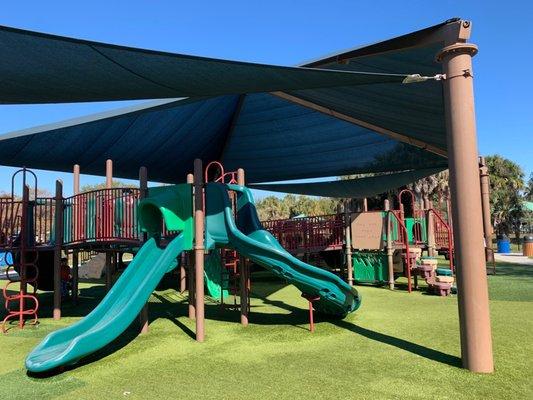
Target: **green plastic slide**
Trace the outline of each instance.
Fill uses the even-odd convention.
[[[282,277],[300,289],[304,294],[321,298],[314,305],[316,310],[325,314],[342,317],[355,310],[360,306],[361,299],[357,291],[337,276],[332,273],[305,263],[288,253],[271,234],[263,229],[258,218],[250,190],[242,186],[211,183],[206,186],[206,234],[207,246],[211,248],[215,245],[235,248],[238,252],[270,270],[275,274]],[[228,194],[228,188],[238,193],[237,208],[237,219],[239,226],[235,222]]]
[[[204,267],[205,283],[205,287],[207,295],[210,296],[216,300],[220,300],[222,296],[224,299],[228,297],[229,293],[227,285],[227,282],[223,282],[222,275],[223,277],[223,269],[221,256],[219,250],[213,251],[206,257]]]
[[[141,248],[138,253],[130,264],[101,302],[93,311],[80,321],[70,326],[51,333],[26,357],[26,368],[32,372],[43,372],[61,366],[74,364],[82,358],[104,347],[121,334],[131,323],[135,319],[166,272],[176,265],[176,258],[183,250],[186,245],[184,235],[180,234],[169,243],[166,248],[160,248],[154,238],[148,240]]]

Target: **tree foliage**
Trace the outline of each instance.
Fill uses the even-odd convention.
[[[431,200],[445,199],[449,197],[449,171],[445,170],[433,175],[422,178],[408,185],[407,188],[413,190],[413,191],[419,200],[426,197]]]
[[[508,235],[512,232],[519,232],[520,228],[520,223],[524,213],[522,203],[523,199],[522,194],[524,187],[524,173],[520,166],[514,162],[498,155],[485,157],[489,173],[490,189],[491,214],[493,219],[493,224],[496,232],[500,234],[504,234]]]
[[[268,196],[256,202],[256,206],[260,220],[282,219],[291,218],[301,214],[309,216],[332,214],[336,213],[338,200],[330,198],[314,198],[307,196],[297,196],[289,194],[281,198],[274,196]]]
[[[136,188],[139,186],[136,184],[123,182],[123,181],[113,179],[112,182],[112,187],[115,188]],[[104,189],[106,188],[106,184],[104,181],[103,183],[91,185],[85,185],[81,186],[80,191],[83,192],[91,191],[95,190]]]
[[[530,175],[525,191],[524,196],[527,201],[533,201],[533,171]]]

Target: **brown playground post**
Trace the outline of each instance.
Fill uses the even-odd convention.
[[[190,319],[195,319],[196,315],[195,306],[195,277],[193,265],[194,265],[193,259],[194,259],[192,251],[188,251],[187,254],[188,281],[188,314]],[[186,182],[189,184],[194,184],[194,175],[189,173],[186,178]]]
[[[433,213],[429,211],[433,206],[432,202],[425,196],[423,202],[423,207],[426,211],[427,236],[428,254],[429,256],[434,257],[436,252],[435,251],[435,237],[434,222],[434,218]]]
[[[348,199],[344,203],[344,208],[345,230],[345,249],[347,264],[347,279],[349,284],[353,285],[354,281],[353,274],[352,245],[351,240],[351,229],[350,224],[351,226],[350,215],[351,215],[349,205],[350,203]]]
[[[55,234],[54,257],[54,274],[53,319],[58,321],[61,317],[61,263],[63,231],[63,185],[61,180],[56,180],[55,197]]]
[[[72,254],[72,299],[74,304],[77,304],[78,300],[79,280],[79,252],[75,250]],[[80,167],[77,163],[73,167],[73,194],[77,196],[80,192]],[[74,203],[74,213],[73,223],[77,224],[78,219],[80,210],[78,207],[77,202],[77,198]],[[75,224],[74,232],[78,231]]]
[[[195,300],[196,322],[196,341],[203,342],[205,337],[204,318],[204,250],[204,219],[203,172],[202,161],[199,159],[194,159],[194,205],[195,243],[194,247],[195,255]]]
[[[187,268],[190,268],[191,262],[190,263],[191,258],[189,256],[189,252],[185,252],[185,256],[181,257],[180,263],[179,278],[179,287],[180,293],[184,293],[186,289],[187,285],[187,273],[185,263],[187,264]],[[192,174],[188,174],[186,180],[187,184],[191,184],[194,182],[194,178]],[[189,300],[189,309],[190,309],[191,303]],[[189,317],[191,317],[191,312],[189,311]],[[190,292],[189,294],[189,298],[190,300]],[[194,309],[193,312],[194,315]]]
[[[104,254],[106,255],[105,260],[105,273],[106,275],[105,280],[105,284],[106,292],[107,292],[111,289],[112,285],[112,254],[109,250]]]
[[[245,257],[241,256],[240,259],[240,300],[241,322],[243,326],[248,326],[249,308],[249,300],[250,276],[249,265]],[[241,186],[245,186],[245,174],[243,169],[239,168],[237,171],[237,184]]]
[[[477,53],[477,46],[465,42],[470,36],[471,23],[460,19],[457,33],[454,38],[448,36],[444,47],[437,56],[437,60],[442,62],[445,79],[443,83],[444,104],[447,134],[447,146],[450,175],[450,186],[453,204],[453,213],[454,231],[457,266],[457,280],[462,361],[463,367],[474,372],[489,373],[493,372],[492,342],[483,236],[483,227],[475,119],[473,85],[472,57]]]
[[[388,271],[389,289],[393,291],[395,287],[394,274],[393,253],[394,251],[392,243],[391,231],[390,216],[390,203],[389,199],[384,199],[384,210],[386,213],[385,221],[386,227],[385,225],[386,239],[386,247],[387,259]]]
[[[139,168],[139,180],[140,196],[140,200],[146,198],[148,189],[148,181],[147,168],[143,166]],[[139,313],[140,331],[141,334],[146,334],[149,330],[149,320],[148,307],[149,299]],[[142,233],[141,238],[143,244],[147,240],[146,233]]]
[[[493,230],[491,221],[490,206],[490,190],[488,169],[484,157],[479,157],[481,198],[482,204],[483,226],[485,241],[485,255],[487,263],[494,263],[494,251],[492,247],[492,236]]]
[[[112,188],[113,170],[113,162],[111,159],[107,159],[109,160],[106,160],[106,188],[108,189]]]
[[[74,195],[79,194],[80,190],[80,166],[77,164],[76,163],[73,167],[73,193]]]
[[[78,299],[79,277],[79,254],[77,250],[74,250],[72,254],[72,300],[74,304],[78,304]]]

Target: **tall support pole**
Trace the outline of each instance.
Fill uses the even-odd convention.
[[[354,276],[352,254],[351,231],[351,216],[349,204],[349,200],[344,201],[344,209],[345,231],[345,248],[347,271],[347,279],[349,284],[353,286],[354,280]]]
[[[430,257],[434,257],[436,252],[435,251],[435,242],[434,217],[431,211],[430,211],[433,207],[432,202],[426,197],[424,197],[423,209],[427,210],[426,211],[427,236],[428,254]]]
[[[450,186],[453,204],[453,218],[455,233],[455,243],[457,266],[457,278],[462,360],[464,368],[477,372],[488,373],[493,372],[493,361],[491,331],[483,236],[483,226],[477,152],[473,86],[472,58],[477,52],[477,46],[465,42],[470,37],[470,21],[459,21],[462,30],[454,43],[447,43],[436,58],[442,63],[446,78],[443,82],[443,87],[447,134],[447,144],[450,174]]]
[[[196,341],[203,342],[205,337],[204,322],[204,254],[204,217],[203,172],[202,161],[199,159],[195,159],[194,164],[194,207],[195,211],[194,215],[195,231],[195,298],[196,324]]]
[[[63,185],[61,180],[56,180],[55,197],[55,234],[54,257],[54,296],[53,319],[58,321],[61,317],[61,258],[63,234]]]
[[[389,199],[384,199],[384,209],[386,217],[385,220],[386,228],[385,226],[386,238],[386,247],[387,259],[388,273],[389,289],[393,291],[395,287],[394,274],[394,269],[393,256],[394,250],[392,242],[392,236],[390,218],[390,203]]]
[[[72,300],[75,305],[78,301],[79,275],[79,254],[77,250],[74,250],[72,254]],[[73,206],[73,221],[74,229],[73,227],[74,238],[78,238],[80,228],[78,222],[80,218],[80,209],[77,203],[79,199],[75,198]],[[77,196],[80,192],[80,167],[77,163],[73,167],[73,194]]]
[[[363,200],[363,212],[368,212],[368,199],[365,197]]]
[[[189,251],[187,255],[188,280],[188,314],[190,319],[196,319],[195,300],[195,275],[194,260],[193,253]],[[194,175],[189,173],[186,178],[187,184],[194,184]]]
[[[74,304],[78,304],[79,277],[79,252],[75,249],[72,254],[72,300]]]
[[[79,194],[80,190],[80,166],[77,164],[76,163],[73,167],[73,193],[74,195]]]
[[[112,252],[108,250],[105,254],[105,284],[106,292],[107,292],[111,289],[112,285]]]
[[[494,252],[492,248],[492,238],[493,230],[491,221],[490,206],[490,190],[488,169],[484,157],[479,157],[480,173],[480,178],[481,198],[482,204],[483,226],[485,242],[485,256],[487,262],[494,263]]]
[[[108,189],[112,188],[113,170],[113,162],[111,159],[107,159],[109,160],[106,160],[106,188]]]
[[[187,268],[191,269],[191,264],[190,260],[191,260],[189,252],[185,252],[185,253],[181,259],[179,273],[179,287],[180,293],[184,293],[186,289],[187,285],[187,273],[185,263],[187,264]],[[188,174],[186,180],[187,184],[194,184],[194,178],[192,174]],[[189,303],[189,317],[191,317],[191,300]],[[191,290],[189,293],[189,300],[190,300],[190,296]],[[194,310],[193,308],[192,313],[194,316]]]
[[[250,281],[250,277],[249,264],[244,256],[240,256],[240,299],[241,323],[244,327],[248,325],[250,295],[249,297]],[[245,174],[243,169],[239,168],[237,171],[237,184],[241,186],[245,186]]]
[[[140,199],[146,198],[148,190],[148,173],[146,167],[142,166],[139,170],[139,181],[140,195]],[[146,334],[149,330],[149,312],[148,307],[149,299],[139,313],[140,331],[141,334]],[[141,239],[143,243],[148,239],[146,233],[142,233]]]

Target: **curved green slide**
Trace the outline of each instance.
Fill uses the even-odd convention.
[[[316,296],[320,298],[314,305],[316,310],[325,314],[342,317],[355,310],[360,306],[361,298],[356,290],[334,274],[324,270],[305,263],[288,253],[270,233],[263,229],[258,218],[251,192],[244,186],[209,183],[206,188],[206,238],[208,248],[215,245],[235,248],[238,252],[270,270],[275,274],[286,279],[307,295]],[[238,194],[237,205],[237,215],[238,227],[235,221],[228,194],[227,189],[235,190]]]
[[[176,266],[176,258],[188,244],[184,234],[180,234],[169,243],[165,249],[159,247],[157,241],[153,238],[149,239],[141,248],[127,268],[97,307],[83,319],[70,326],[51,333],[26,357],[26,368],[32,372],[43,372],[64,365],[70,365],[75,363],[80,359],[104,347],[121,334],[137,316],[162,278],[164,274]]]

